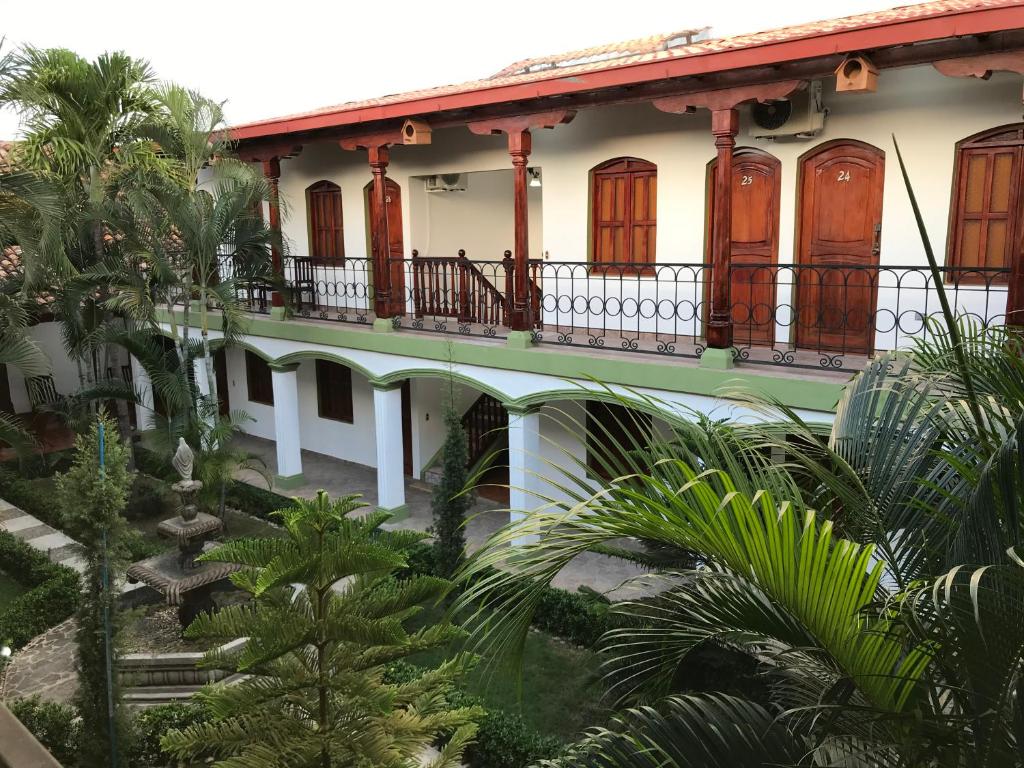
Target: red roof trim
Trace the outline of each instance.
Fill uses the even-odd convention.
[[[722,51],[712,51],[648,62],[615,66],[610,62],[608,68],[520,83],[489,86],[482,80],[480,86],[461,92],[422,96],[383,105],[340,107],[336,110],[279,118],[242,125],[232,129],[233,138],[240,140],[350,125],[378,120],[401,118],[448,110],[469,108],[646,82],[782,63],[868,49],[1024,28],[1024,4],[962,10],[954,9],[926,17],[913,17],[778,42],[771,42]]]

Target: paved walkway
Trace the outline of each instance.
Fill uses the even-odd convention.
[[[81,556],[82,547],[68,536],[15,507],[5,500],[0,499],[0,530],[4,530],[23,540],[38,550],[45,553],[51,561],[71,568],[80,574],[84,572],[85,563]]]
[[[69,619],[37,637],[13,655],[5,670],[0,691],[0,698],[15,698],[37,695],[47,701],[66,702],[73,696],[77,683],[75,664],[74,621]],[[5,530],[47,555],[51,561],[70,568],[81,574],[85,567],[80,545],[68,536],[0,498],[0,530]]]
[[[311,499],[320,488],[326,490],[332,497],[355,493],[361,494],[368,505],[375,506],[377,501],[376,469],[321,454],[302,450],[302,465],[306,483],[298,488],[277,492]],[[622,587],[623,582],[643,574],[643,570],[633,563],[592,553],[585,553],[567,566],[554,580],[553,585],[571,591],[583,585],[616,599],[633,597],[649,591],[636,585]],[[488,537],[508,522],[508,510],[489,500],[479,498],[472,508],[466,530],[467,548],[471,551],[478,549]],[[408,517],[396,523],[396,527],[425,531],[432,525],[431,500],[432,486],[409,477],[406,482],[406,500],[409,511]],[[272,476],[276,471],[276,449],[273,441],[248,435],[237,435],[234,439],[236,446],[261,458]],[[237,477],[260,487],[266,487],[265,481],[254,471],[242,471]]]

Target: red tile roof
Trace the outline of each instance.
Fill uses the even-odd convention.
[[[852,47],[844,48],[833,36],[854,32],[876,32],[874,45],[900,45],[932,39],[1024,27],[1024,2],[1020,0],[938,0],[931,2],[749,34],[686,43],[674,39],[701,31],[693,30],[597,46],[576,51],[518,62],[487,78],[340,104],[296,114],[237,125],[231,129],[235,138],[246,139],[410,115],[423,114],[446,108],[476,106],[466,98],[450,105],[448,97],[481,93],[479,105],[591,89],[611,84],[617,85],[728,69],[826,55],[867,48],[866,39],[849,39]],[[820,45],[795,47],[784,55],[764,55],[764,61],[751,59],[742,63],[710,62],[719,54],[749,52],[802,41],[820,41]],[[630,78],[628,72],[599,84],[592,75],[614,73],[646,65],[708,59],[707,66],[689,72],[661,66]],[[969,16],[1000,9],[1007,11],[980,24],[966,23]],[[912,23],[950,18],[950,24],[920,26],[911,32]],[[501,88],[532,85],[536,88],[518,88],[514,97],[500,98]],[[901,31],[881,33],[891,27]],[[494,95],[483,99],[485,91]]]

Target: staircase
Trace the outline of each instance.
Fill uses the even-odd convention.
[[[462,416],[461,422],[467,438],[468,456],[467,466],[471,471],[493,452],[499,450],[498,445],[505,435],[508,424],[507,412],[501,402],[489,394],[483,393]],[[498,454],[491,463],[492,467],[481,479],[481,484],[507,483],[507,459]],[[423,477],[431,484],[436,484],[440,481],[442,469],[440,462],[429,469]],[[492,499],[496,493],[499,496],[507,496],[507,489],[482,488],[480,494]]]

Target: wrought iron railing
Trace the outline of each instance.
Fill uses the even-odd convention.
[[[928,319],[940,316],[938,292],[927,266],[765,265],[733,263],[731,284],[734,355],[750,363],[857,371],[874,352],[903,347],[928,333]],[[703,354],[712,271],[709,264],[593,264],[539,260],[529,262],[529,324],[538,343],[694,358]],[[411,330],[495,337],[507,335],[514,287],[513,259],[477,260],[460,251],[456,256],[420,256],[395,260],[391,266],[393,305],[405,310],[392,320],[397,327]],[[336,260],[299,256],[284,258],[284,284],[296,316],[365,324],[375,319],[371,261],[362,257]],[[1005,323],[1008,270],[943,267],[940,272],[954,312],[984,325]],[[236,278],[238,295],[255,311],[266,311],[272,289],[269,283]]]

